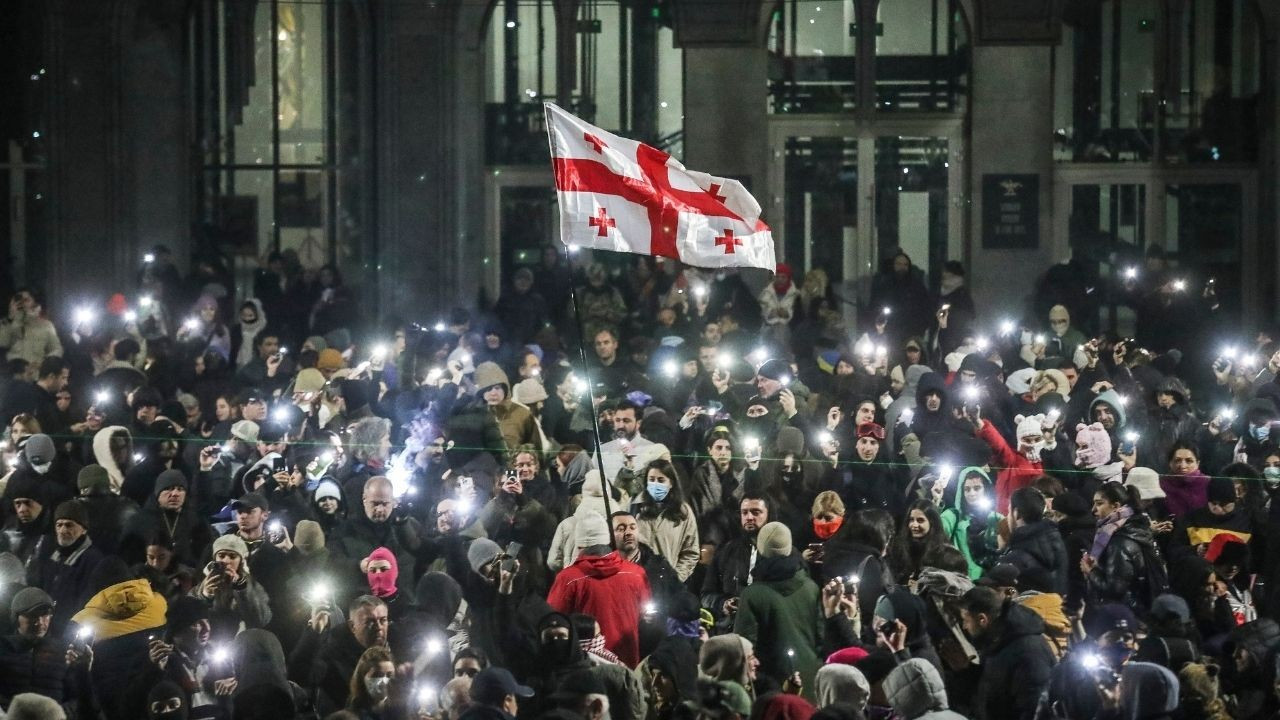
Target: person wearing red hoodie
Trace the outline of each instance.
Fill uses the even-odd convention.
[[[575,543],[579,551],[578,559],[557,575],[547,599],[548,603],[555,611],[566,614],[585,613],[595,618],[606,641],[606,648],[614,653],[629,667],[633,668],[640,662],[639,631],[641,617],[650,598],[649,584],[643,568],[623,558],[609,546],[610,532],[606,520],[597,513],[588,513],[579,519],[575,531]]]
[[[965,414],[975,425],[977,437],[985,442],[993,452],[992,469],[997,471],[996,492],[997,512],[1007,516],[1009,509],[1009,501],[1013,492],[1029,485],[1044,473],[1040,454],[1045,445],[1043,424],[1047,421],[1044,415],[1023,416],[1018,414],[1015,418],[1016,436],[1018,440],[1018,451],[1012,450],[991,422],[982,418],[978,409],[966,406]]]

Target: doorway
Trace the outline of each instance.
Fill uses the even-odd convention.
[[[769,172],[768,216],[782,262],[790,264],[796,273],[822,267],[847,304],[859,304],[869,297],[871,279],[883,259],[896,248],[902,248],[935,284],[946,260],[964,258],[964,128],[962,118],[867,120],[854,118],[774,117],[770,121],[771,158]]]

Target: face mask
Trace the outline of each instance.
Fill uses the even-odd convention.
[[[366,690],[372,699],[376,702],[380,702],[386,699],[389,691],[390,677],[365,677],[363,681]]]
[[[1270,425],[1263,425],[1261,426],[1251,426],[1250,431],[1251,436],[1258,442],[1264,442],[1269,438],[1270,432]]]
[[[838,530],[842,526],[843,518],[837,518],[836,520],[830,521],[813,520],[813,526],[815,534],[819,539],[826,540],[832,537]]]
[[[377,573],[366,573],[369,585],[373,594],[378,597],[383,598],[390,597],[396,593],[396,581],[398,573],[393,567],[391,570]]]
[[[38,474],[42,475],[47,474],[52,464],[51,462],[49,463],[40,464],[36,465],[32,465],[32,467]]]
[[[1118,644],[1100,648],[1099,654],[1102,658],[1105,664],[1114,669],[1118,669],[1131,658],[1133,654],[1131,650],[1123,645]]]
[[[1280,486],[1280,467],[1267,467],[1263,469],[1263,477],[1268,487],[1273,489]]]
[[[556,663],[561,663],[568,662],[571,658],[572,651],[573,647],[571,639],[557,637],[543,641],[542,646],[542,653],[544,660]]]
[[[657,502],[662,502],[668,495],[670,488],[669,486],[661,483],[650,482],[646,484],[646,489],[649,495]]]
[[[1029,446],[1022,446],[1022,452],[1027,459],[1032,462],[1039,462],[1040,458],[1041,452],[1045,445],[1045,441],[1039,441]]]

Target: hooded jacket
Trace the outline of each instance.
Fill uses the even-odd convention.
[[[1009,510],[1009,499],[1013,492],[1029,485],[1043,473],[1043,464],[1038,461],[1032,461],[1023,454],[1011,448],[989,420],[983,419],[982,426],[976,435],[987,444],[993,453],[993,464],[1001,468],[997,476],[996,489],[996,511],[1006,515]]]
[[[236,324],[231,330],[231,340],[234,364],[235,368],[243,368],[257,357],[255,342],[256,336],[267,326],[267,319],[261,302],[256,298],[250,298],[244,302],[253,305],[256,311],[256,320],[252,323],[246,323],[238,319]]]
[[[101,429],[94,435],[92,444],[95,461],[106,470],[110,479],[112,491],[118,495],[121,491],[125,479],[124,470],[115,461],[111,451],[111,438],[117,433],[122,433],[128,442],[128,454],[132,455],[133,447],[132,438],[128,429],[122,426],[110,426]]]
[[[253,703],[265,687],[277,691],[280,697],[292,699],[294,711],[299,710],[308,704],[303,690],[288,680],[286,660],[279,639],[269,631],[251,628],[236,636],[234,642],[235,674],[237,685],[232,698],[238,716],[242,704]]]
[[[482,394],[485,389],[494,385],[502,385],[504,392],[504,399],[496,405],[488,406],[496,421],[509,451],[523,444],[532,444],[541,453],[541,434],[531,413],[528,408],[513,401],[510,382],[505,372],[498,364],[491,362],[482,362],[476,368],[474,379],[478,394]]]
[[[747,664],[747,656],[754,651],[754,643],[742,636],[734,633],[710,637],[703,645],[700,651],[698,667],[700,674],[717,681],[729,681],[738,683],[749,693],[753,693],[753,685],[750,679],[750,671]]]
[[[889,406],[885,412],[885,419],[886,441],[889,447],[896,447],[895,438],[896,425],[904,410],[912,410],[913,417],[919,404],[917,394],[921,378],[931,373],[930,367],[918,364],[907,367],[904,373],[904,386],[902,392]]]
[[[148,634],[161,634],[166,622],[167,604],[163,596],[154,592],[146,580],[138,579],[119,582],[109,585],[91,597],[84,609],[74,615],[72,621],[89,628],[92,634],[94,660],[90,668],[90,680],[99,704],[108,720],[135,720],[118,707],[118,699],[129,684],[129,679],[139,666],[148,662]],[[95,569],[94,576],[128,573],[118,558],[109,558]]]
[[[1120,684],[1120,719],[1125,720],[1160,720],[1173,717],[1180,705],[1180,682],[1171,670],[1158,664],[1145,662],[1129,662],[1122,668]]]
[[[989,636],[981,649],[982,671],[974,702],[977,716],[989,720],[1030,720],[1034,715],[1041,692],[1048,683],[1054,662],[1054,657],[1043,636],[1045,629],[1044,623],[1034,611],[1008,600],[993,628],[988,629]]]
[[[963,469],[946,490],[954,495],[951,502],[940,514],[944,533],[952,545],[963,554],[968,564],[970,579],[978,579],[994,560],[997,550],[997,533],[1001,516],[993,510],[970,509],[964,498],[963,485],[966,479],[976,474],[982,479],[985,496],[991,500],[991,478],[979,467],[971,466]],[[981,522],[981,529],[970,532],[976,522]],[[975,547],[974,542],[980,543]]]
[[[815,704],[820,709],[836,703],[848,703],[865,712],[871,690],[869,682],[863,673],[854,666],[841,664],[827,664],[820,668],[815,675]]]
[[[602,555],[582,555],[557,575],[547,599],[548,604],[556,611],[567,614],[586,613],[595,617],[606,640],[606,647],[633,669],[640,661],[639,636],[639,620],[650,597],[649,585],[643,569],[637,565],[621,558],[615,550]]]
[[[1117,434],[1126,427],[1128,419],[1125,405],[1121,400],[1119,393],[1113,389],[1109,389],[1099,394],[1089,403],[1087,422],[1094,423],[1094,410],[1100,403],[1108,406],[1116,417],[1116,421],[1109,433],[1111,435],[1114,448]]]
[[[965,720],[964,716],[949,710],[946,690],[938,670],[925,660],[913,658],[894,668],[883,681],[883,691],[886,698],[895,711],[907,720]]]

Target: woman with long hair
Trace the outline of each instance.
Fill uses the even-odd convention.
[[[717,425],[705,436],[704,443],[706,459],[694,469],[687,500],[692,509],[704,539],[716,538],[722,541],[727,540],[733,525],[727,507],[736,507],[741,498],[746,467],[741,458],[735,458],[738,442],[727,426]]]
[[[680,480],[674,466],[666,459],[657,459],[645,466],[645,489],[633,500],[632,511],[636,518],[641,537],[657,555],[664,557],[674,568],[680,581],[685,581],[695,568],[699,557],[698,527],[692,508],[685,502]]]
[[[363,720],[378,720],[391,717],[389,712],[391,684],[395,674],[395,668],[390,651],[383,647],[375,646],[365,650],[359,659],[350,681],[347,709],[355,713]]]
[[[1140,499],[1135,488],[1114,483],[1102,483],[1093,495],[1093,513],[1098,522],[1091,549],[1081,557],[1079,564],[1086,581],[1089,601],[1096,603],[1111,602],[1123,603],[1134,609],[1145,609],[1158,593],[1153,590],[1167,587],[1167,573],[1155,541],[1149,518],[1138,510]]]
[[[910,504],[902,519],[900,528],[893,540],[890,553],[890,564],[897,582],[904,585],[917,576],[921,570],[923,557],[928,550],[948,544],[939,512],[931,501],[920,499]]]

